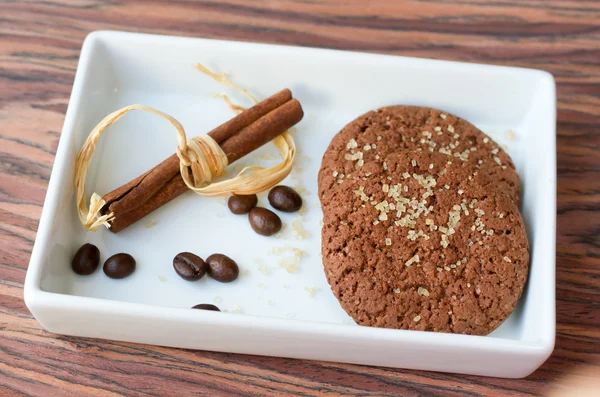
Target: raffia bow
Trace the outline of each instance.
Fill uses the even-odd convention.
[[[101,211],[106,203],[97,193],[92,193],[89,208],[86,203],[85,192],[85,183],[88,170],[98,141],[106,129],[132,110],[140,110],[152,113],[170,122],[176,130],[178,139],[177,154],[180,161],[180,170],[182,178],[189,189],[202,196],[215,197],[237,194],[254,194],[268,189],[286,178],[291,171],[296,151],[294,140],[288,130],[272,140],[282,157],[282,161],[271,167],[249,166],[244,168],[233,178],[218,182],[212,183],[213,179],[221,175],[228,165],[227,157],[216,141],[206,134],[195,137],[188,141],[183,126],[173,117],[152,107],[136,104],[120,109],[106,116],[90,133],[76,159],[75,184],[78,215],[82,224],[86,230],[94,231],[102,225],[109,228],[114,217],[113,213],[102,215]],[[219,82],[239,91],[251,100],[255,105],[258,101],[248,91],[231,83],[225,74],[216,74],[200,64],[195,64],[197,69]],[[244,111],[244,107],[232,103],[225,94],[221,96],[232,110],[237,113]]]

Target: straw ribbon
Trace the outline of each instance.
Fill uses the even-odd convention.
[[[285,132],[273,140],[283,159],[280,163],[271,167],[249,166],[240,171],[234,178],[214,183],[210,181],[222,174],[228,163],[227,157],[217,142],[208,135],[204,134],[187,141],[184,127],[173,117],[152,107],[136,104],[120,109],[108,115],[95,127],[87,138],[76,159],[75,182],[77,206],[79,218],[85,229],[94,231],[102,225],[109,228],[114,216],[113,212],[102,216],[100,212],[106,203],[97,193],[92,193],[88,209],[85,196],[85,182],[90,163],[98,141],[106,129],[132,110],[140,110],[152,113],[170,122],[176,130],[178,139],[177,154],[180,161],[181,176],[189,189],[202,196],[215,197],[233,194],[250,195],[266,190],[283,180],[291,171],[296,150],[294,141],[289,131]],[[226,96],[221,95],[230,107],[238,113],[242,111],[243,107],[231,103]],[[248,94],[254,103],[257,101]],[[212,73],[215,76],[225,76]]]
[[[228,164],[227,157],[215,140],[208,135],[201,135],[194,138],[187,143],[186,147],[177,146],[177,154],[180,160],[180,171],[183,179],[187,186],[191,189],[202,187],[208,183],[214,178],[221,175]],[[193,180],[190,178],[188,169],[191,169]]]

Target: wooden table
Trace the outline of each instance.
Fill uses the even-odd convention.
[[[304,0],[254,1],[230,0],[168,2],[164,0],[122,2],[89,0],[0,1],[0,395],[70,396],[141,395],[262,395],[267,394],[328,395],[499,395],[542,394],[551,382],[587,363],[600,375],[600,3],[593,1],[438,0],[317,2]],[[83,39],[91,30],[108,29],[333,48],[537,68],[552,72],[558,84],[557,336],[555,353],[540,369],[524,380],[508,380],[329,363],[192,351],[47,334],[29,313],[23,301],[23,284]]]

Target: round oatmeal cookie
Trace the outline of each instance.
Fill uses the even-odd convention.
[[[327,200],[327,192],[333,190],[348,177],[370,161],[382,161],[388,154],[404,150],[417,150],[442,153],[467,162],[486,174],[518,204],[520,197],[520,180],[510,156],[492,139],[469,122],[449,113],[426,107],[410,106],[390,106],[371,111],[359,117],[344,127],[333,139],[323,157],[319,173],[318,192],[322,202]]]
[[[496,182],[468,163],[442,154],[421,151],[393,153],[381,161],[366,163],[335,189],[323,207],[322,252],[326,276],[333,292],[346,312],[360,325],[464,334],[485,335],[497,328],[512,312],[521,294],[528,275],[529,245],[522,218],[513,200],[496,186]]]

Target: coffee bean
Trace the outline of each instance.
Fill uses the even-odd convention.
[[[79,248],[72,260],[72,268],[74,272],[80,275],[89,275],[93,273],[97,268],[99,264],[100,257],[100,253],[98,248],[94,245],[87,243]]]
[[[259,207],[254,207],[249,213],[248,219],[253,230],[257,233],[264,236],[270,236],[276,233],[281,230],[282,224],[281,220],[278,215],[271,211],[267,209]]]
[[[220,312],[220,309],[216,306],[212,304],[200,304],[193,306],[192,309],[200,309],[204,310],[215,311]]]
[[[257,194],[251,195],[234,195],[229,198],[228,203],[228,207],[232,213],[237,214],[245,214],[249,212],[253,208],[257,205],[258,199]]]
[[[268,200],[271,205],[276,209],[286,212],[293,212],[297,211],[301,208],[302,204],[302,199],[300,195],[293,189],[287,186],[280,185],[275,187],[271,189],[268,195]]]
[[[126,277],[132,274],[135,270],[136,266],[136,262],[134,258],[130,255],[125,253],[120,253],[112,256],[105,261],[103,268],[104,273],[109,277],[115,279],[121,279]]]
[[[211,277],[218,281],[223,282],[230,282],[238,278],[239,272],[239,268],[235,261],[228,257],[222,254],[213,254],[207,258],[206,262],[208,265],[208,271]]]
[[[177,274],[184,279],[190,281],[194,281],[198,280],[202,278],[206,272],[207,266],[203,259],[192,253],[186,252],[178,253],[173,260],[173,266]]]

